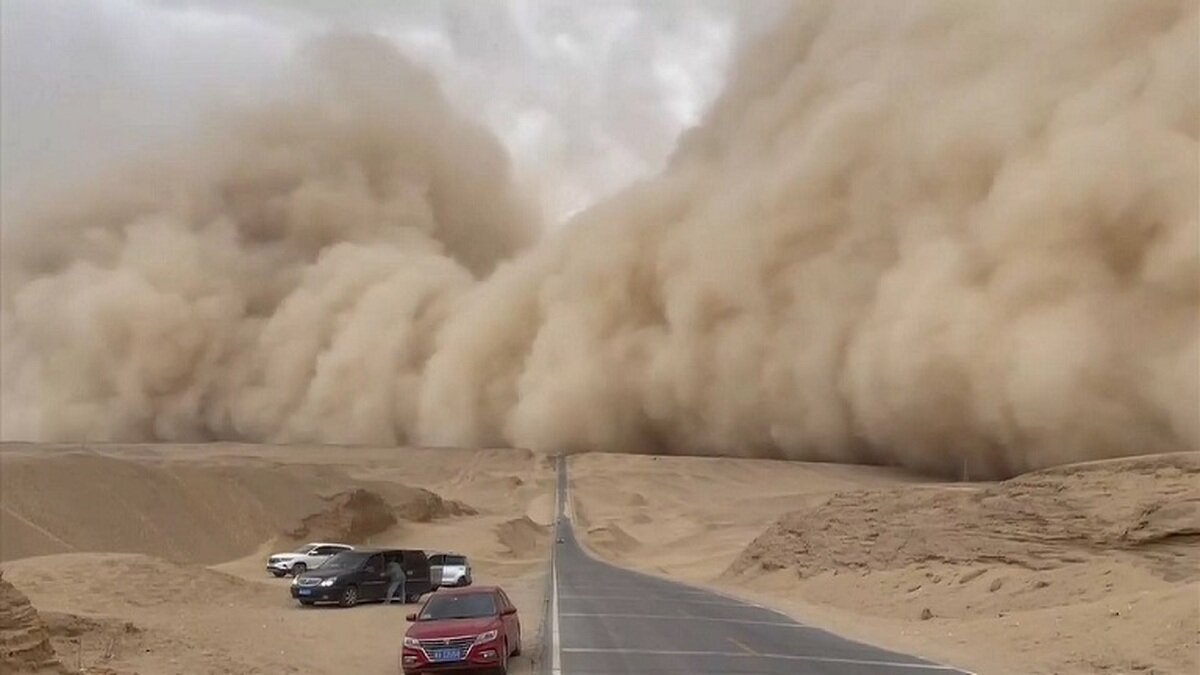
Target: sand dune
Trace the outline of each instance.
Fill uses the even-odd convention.
[[[398,483],[354,479],[341,467],[297,464],[252,457],[191,460],[170,456],[170,452],[148,457],[132,456],[117,448],[85,449],[14,444],[5,446],[0,486],[5,494],[0,509],[0,559],[79,551],[118,551],[151,553],[171,560],[211,563],[249,552],[272,537],[345,539],[358,544],[391,527],[398,517],[421,521],[468,512],[472,509],[425,490]]]
[[[504,521],[497,530],[497,537],[500,544],[515,556],[526,558],[536,554],[539,548],[539,543],[547,536],[548,532],[546,528],[537,524],[527,516]]]
[[[589,453],[571,457],[571,478],[574,518],[590,536],[587,540],[615,561],[655,571],[677,572],[682,565],[688,567],[695,578],[713,578],[729,566],[744,546],[781,514],[803,507],[818,493],[864,485],[896,485],[916,481],[910,474],[884,467],[850,467],[770,460],[664,457]]]
[[[729,571],[734,574],[789,568],[804,578],[831,569],[872,570],[898,569],[927,562],[973,564],[982,558],[991,563],[1034,571],[1052,569],[1098,557],[1130,556],[1168,576],[1185,576],[1194,571],[1193,545],[1200,532],[1200,455],[1189,454],[1093,463],[1032,473],[991,486],[961,489],[932,488],[840,491],[818,504],[784,516],[744,550]]]
[[[457,551],[470,556],[478,583],[502,583],[518,605],[530,644],[539,630],[549,541],[544,527],[528,517],[541,511],[555,481],[545,458],[525,451],[273,447],[230,444],[186,446],[42,446],[0,444],[0,553],[4,574],[46,617],[53,643],[68,666],[80,664],[98,673],[394,673],[399,635],[404,631],[403,609],[367,606],[350,611],[301,610],[287,595],[287,580],[272,579],[263,568],[266,555],[306,539],[338,539],[367,544]]]
[[[588,455],[572,458],[572,505],[588,545],[600,556],[647,571],[720,588],[865,640],[989,673],[1195,672],[1200,651],[1200,527],[1200,455],[1182,454],[1089,463],[1042,471],[994,484],[934,484],[878,468],[690,458],[637,458]]]

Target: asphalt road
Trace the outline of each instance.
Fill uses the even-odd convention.
[[[578,543],[565,513],[566,462],[559,460],[559,515],[552,573],[545,664],[550,675],[703,675],[707,674],[770,675],[921,675],[966,672],[854,642],[794,621],[778,613],[703,590],[616,567],[593,558]]]

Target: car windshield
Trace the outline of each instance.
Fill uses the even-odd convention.
[[[353,569],[359,567],[362,563],[371,554],[360,552],[351,552],[347,551],[338,553],[329,558],[325,563],[321,565],[321,569]]]
[[[455,595],[436,595],[432,596],[420,613],[419,620],[460,619],[494,616],[498,613],[494,596],[490,593],[474,593]]]
[[[295,549],[293,553],[306,553],[314,548],[315,544],[309,543]]]

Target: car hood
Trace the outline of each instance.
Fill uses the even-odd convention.
[[[406,633],[407,637],[419,639],[429,639],[475,635],[482,633],[489,630],[499,628],[500,622],[495,616],[469,619],[451,619],[420,621],[412,623]]]
[[[325,579],[342,575],[347,575],[351,574],[356,570],[340,569],[331,569],[315,568],[307,571],[300,576],[300,578],[308,578]]]

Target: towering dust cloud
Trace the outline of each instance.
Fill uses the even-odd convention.
[[[370,38],[333,38],[316,45],[282,102],[239,116],[188,153],[9,219],[3,234],[3,434],[6,438],[123,440],[234,439],[360,443],[509,444],[557,449],[722,454],[883,462],[993,476],[1075,460],[1200,448],[1200,5],[1194,0],[855,3],[804,2],[770,35],[741,55],[726,91],[701,126],[684,136],[668,168],[527,247],[536,219],[511,182],[499,143],[450,112],[433,83]]]

